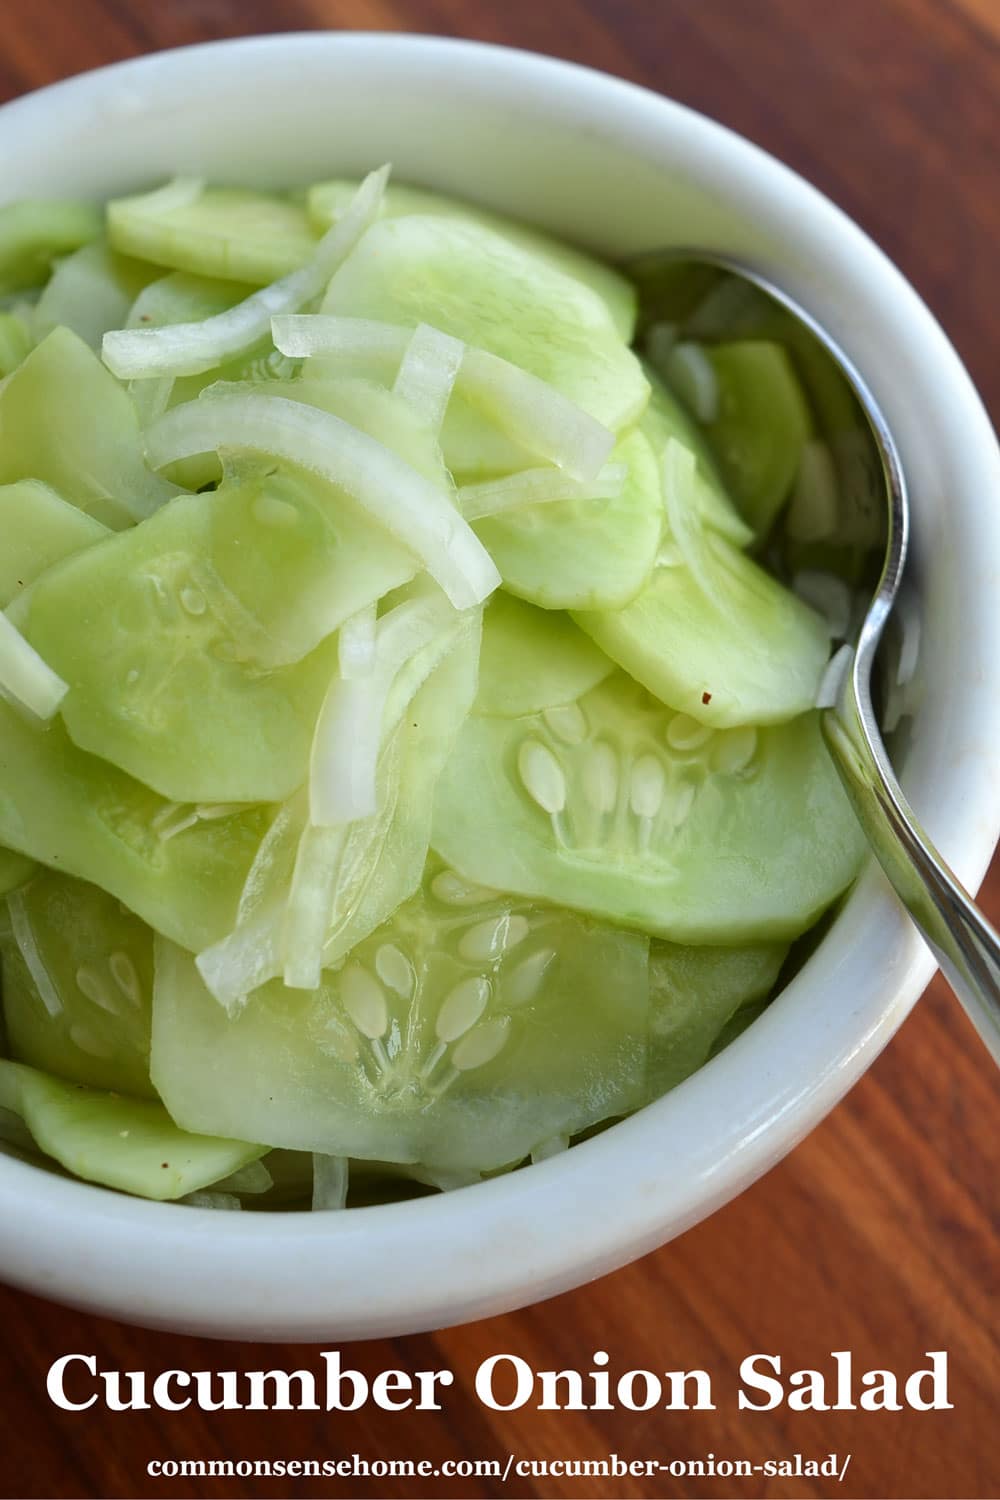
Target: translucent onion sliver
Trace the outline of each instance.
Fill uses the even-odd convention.
[[[200,321],[165,325],[161,327],[114,330],[104,335],[101,354],[110,371],[121,379],[198,375],[240,354],[268,335],[273,315],[295,311],[319,295],[338,266],[344,261],[378,214],[390,168],[385,166],[366,176],[345,213],[322,238],[308,264],[256,292],[226,311]]]
[[[299,464],[347,491],[374,519],[417,556],[457,609],[481,603],[500,583],[500,575],[486,550],[452,503],[451,497],[387,447],[330,413],[280,396],[247,395],[212,396],[172,408],[146,434],[147,459],[156,469],[176,460],[225,448],[248,449]]]
[[[526,449],[581,480],[592,481],[604,466],[615,443],[614,434],[556,389],[525,370],[485,350],[466,347],[458,373],[457,386],[466,397]],[[370,356],[390,362],[403,360],[413,332],[406,327],[369,320],[320,314],[274,317],[271,331],[277,350],[291,357],[310,357],[319,355]]]

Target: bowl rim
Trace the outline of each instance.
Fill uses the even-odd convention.
[[[338,1340],[422,1331],[518,1307],[575,1286],[643,1254],[712,1212],[766,1171],[822,1119],[885,1045],[929,980],[935,965],[875,870],[867,869],[818,951],[750,1031],[679,1088],[604,1134],[529,1169],[439,1197],[336,1214],[230,1215],[133,1199],[0,1157],[0,1266],[5,1279],[21,1287],[140,1324],[232,1338]],[[247,62],[255,52],[294,59],[304,48],[377,69],[379,56],[431,66],[476,68],[482,83],[509,93],[543,82],[553,94],[614,117],[617,139],[684,132],[729,177],[751,172],[766,213],[787,213],[790,203],[876,280],[887,304],[946,368],[967,441],[977,447],[985,468],[1000,476],[1000,455],[981,404],[958,357],[912,287],[856,224],[783,163],[728,128],[664,96],[581,65],[482,42],[402,33],[296,32],[210,42],[125,60],[58,82],[13,101],[0,109],[0,132],[55,108],[71,113],[96,98],[112,79],[138,85],[156,70],[177,73],[206,53]],[[973,889],[988,865],[1000,824],[1000,786],[967,764],[963,788],[979,811],[961,824],[954,863]],[[845,962],[832,938],[837,932],[864,933],[872,956],[868,982],[836,1017],[809,1003],[836,984]],[[1000,537],[984,543],[1000,564]],[[719,1097],[727,1099],[727,1120],[717,1121]]]

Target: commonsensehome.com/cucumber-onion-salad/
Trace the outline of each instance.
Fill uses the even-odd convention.
[[[5,1150],[128,1193],[220,1208],[339,1207],[460,1186],[553,1153],[673,1088],[754,1019],[860,864],[861,838],[820,739],[814,705],[833,642],[848,631],[849,584],[817,567],[825,450],[791,351],[774,342],[697,343],[658,323],[635,349],[635,291],[617,271],[524,226],[389,180],[387,169],[282,197],[183,180],[107,205],[24,201],[0,211],[0,937],[3,989],[0,1125]],[[775,528],[785,528],[803,562],[786,586],[758,563]]]

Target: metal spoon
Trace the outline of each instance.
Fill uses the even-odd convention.
[[[872,697],[872,675],[877,648],[901,587],[909,532],[909,503],[898,450],[883,414],[863,378],[831,335],[796,301],[756,271],[720,254],[691,251],[656,252],[634,259],[625,267],[640,291],[640,327],[653,365],[659,364],[657,351],[676,349],[678,339],[709,342],[762,337],[784,343],[798,371],[835,464],[837,512],[831,534],[822,544],[875,590],[851,648],[844,648],[843,668],[821,716],[825,740],[871,848],[994,1059],[1000,1064],[1000,938],[925,834],[900,789],[885,749]],[[797,545],[781,533],[780,521],[768,542],[770,560],[781,568]]]

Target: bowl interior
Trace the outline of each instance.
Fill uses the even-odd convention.
[[[994,605],[1000,568],[1000,521],[982,499],[1000,493],[1000,463],[987,419],[954,352],[912,289],[858,229],[813,189],[745,141],[675,104],[587,70],[499,48],[403,36],[312,35],[254,39],[150,56],[48,89],[0,110],[5,197],[67,193],[109,197],[184,171],[234,183],[292,185],[393,161],[395,175],[520,216],[615,258],[670,244],[712,246],[752,261],[824,320],[866,376],[898,437],[915,507],[912,569],[921,606],[924,695],[905,762],[904,786],[935,840],[973,888],[985,870],[1000,820],[1000,768],[993,751],[1000,713],[1000,627]],[[710,1212],[785,1153],[859,1076],[912,1004],[931,973],[931,961],[874,871],[867,872],[814,956],[769,1011],[730,1049],[665,1099],[562,1158],[445,1198],[312,1218],[226,1215],[133,1201],[0,1159],[0,1263],[8,1280],[141,1322],[244,1337],[352,1337],[432,1327],[526,1302],[587,1279],[657,1244]],[[301,1273],[290,1279],[279,1270],[293,1246]]]

